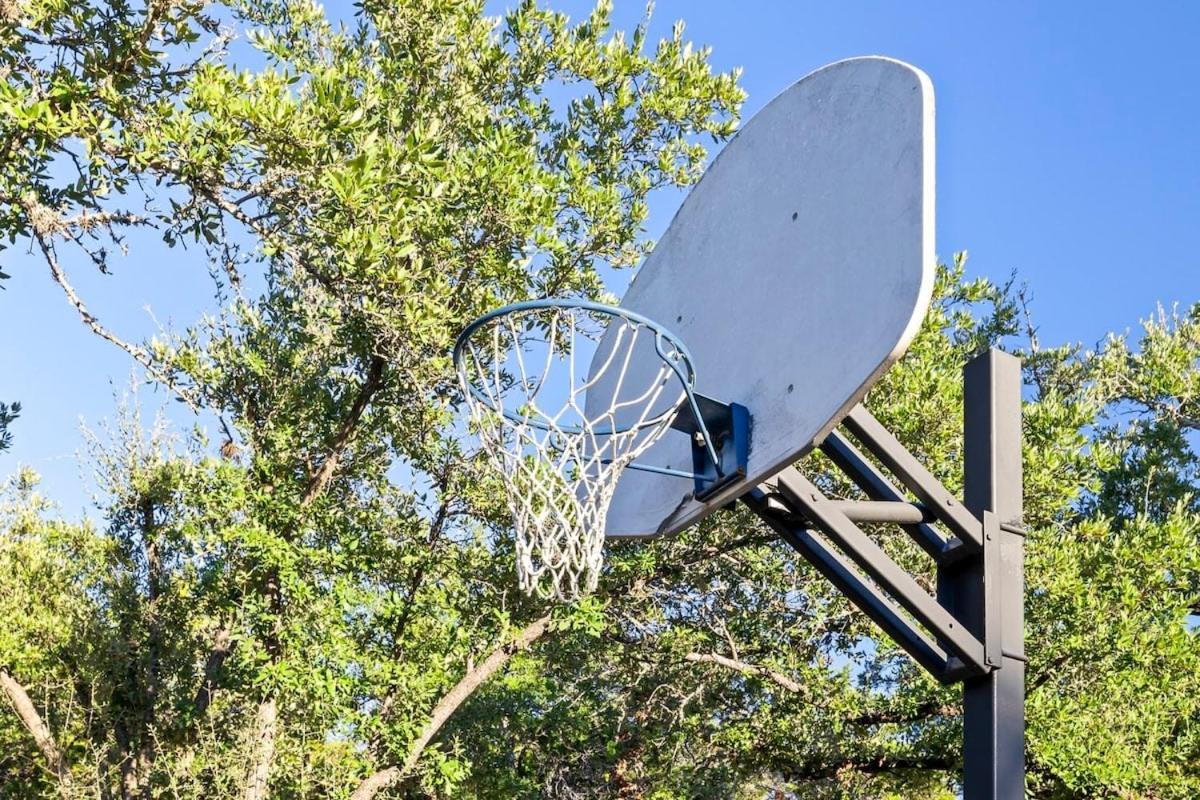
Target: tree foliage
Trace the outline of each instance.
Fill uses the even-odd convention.
[[[0,403],[0,453],[11,446],[12,436],[9,426],[20,416],[21,406],[19,402],[12,403]]]
[[[468,797],[953,797],[958,761],[959,695],[930,681],[784,544],[745,512],[723,513],[670,540],[613,546],[598,595],[551,609],[516,591],[507,518],[498,487],[462,433],[448,348],[463,323],[500,302],[544,295],[602,297],[614,270],[636,264],[649,246],[641,231],[651,193],[697,180],[708,140],[730,136],[741,98],[734,74],[715,74],[678,25],[663,42],[610,30],[607,2],[578,22],[525,1],[497,20],[463,0],[366,1],[341,25],[305,0],[242,0],[220,8],[186,2],[92,3],[29,0],[0,4],[0,227],[10,243],[28,242],[90,330],[122,349],[220,434],[170,432],[127,408],[113,429],[95,435],[92,457],[105,498],[94,523],[64,523],[26,471],[11,477],[0,513],[0,681],[13,713],[0,715],[0,792],[17,796]],[[1094,349],[1041,347],[1013,288],[965,278],[962,259],[940,270],[934,307],[908,355],[867,398],[872,409],[951,489],[961,488],[961,365],[984,348],[1002,344],[1026,357],[1025,447],[1029,569],[1029,769],[1034,797],[1189,798],[1200,792],[1196,611],[1199,600],[1196,428],[1200,426],[1200,309],[1150,318],[1140,337],[1113,337]],[[131,342],[93,315],[68,278],[67,248],[108,271],[131,226],[151,229],[213,274],[213,311],[187,328]],[[880,529],[879,542],[927,583],[932,569],[907,539]],[[800,466],[833,493],[852,493],[816,455]],[[233,34],[253,45],[253,70],[235,66]]]

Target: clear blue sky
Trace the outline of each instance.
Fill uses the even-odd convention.
[[[790,83],[827,62],[854,55],[883,54],[911,62],[928,72],[935,84],[938,114],[938,251],[943,256],[967,248],[973,273],[1003,279],[1013,270],[1033,288],[1035,317],[1046,345],[1070,340],[1093,344],[1111,330],[1128,330],[1162,304],[1200,302],[1200,46],[1200,3],[964,2],[709,2],[660,0],[653,25],[660,35],[682,16],[694,41],[712,46],[714,61],[721,69],[741,65],[749,115]],[[132,371],[127,357],[85,331],[40,261],[22,250],[9,250],[0,263],[13,276],[0,296],[0,400],[22,400],[27,410],[14,427],[15,446],[0,458],[0,474],[23,462],[45,475],[44,488],[71,515],[86,511],[91,487],[74,454],[83,447],[80,418],[93,425],[114,413],[114,394],[125,391]],[[74,258],[69,263],[78,289],[105,322],[132,339],[151,334],[162,324],[186,325],[206,306],[211,290],[201,255],[166,250],[149,238],[134,240],[130,258],[114,261],[115,276],[104,277]],[[657,235],[671,218],[677,198],[664,198],[652,210],[649,234]],[[642,3],[617,1],[618,18],[627,27],[641,17]],[[164,395],[144,389],[141,398],[151,412]],[[575,11],[585,3],[558,4]]]

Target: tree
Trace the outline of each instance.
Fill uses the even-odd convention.
[[[15,402],[10,404],[0,403],[0,451],[6,450],[11,446],[12,435],[8,427],[19,417],[21,410],[20,403]]]
[[[36,3],[4,5],[0,224],[9,241],[29,240],[89,329],[127,352],[157,382],[222,429],[224,442],[171,444],[128,423],[96,454],[108,493],[107,530],[69,527],[70,551],[31,490],[17,491],[9,526],[9,597],[19,605],[31,582],[47,578],[52,597],[8,643],[4,688],[27,735],[9,782],[25,793],[196,794],[372,796],[386,788],[453,792],[466,762],[438,741],[440,730],[476,688],[560,622],[513,591],[505,546],[491,535],[501,516],[496,491],[461,452],[448,410],[455,397],[447,350],[457,328],[493,304],[540,294],[599,296],[605,271],[635,263],[648,246],[639,237],[649,193],[694,182],[706,157],[701,137],[728,137],[741,96],[734,74],[716,75],[677,25],[671,37],[652,46],[642,25],[629,35],[610,32],[605,1],[578,24],[526,1],[497,21],[483,17],[482,3],[441,0],[364,4],[349,26],[334,26],[313,3],[252,0],[213,11],[201,3],[94,4]],[[155,228],[168,246],[193,246],[214,274],[216,308],[192,328],[147,342],[131,342],[97,318],[72,286],[62,246],[73,243],[104,272],[131,226]],[[267,65],[241,72],[230,63],[219,13],[246,32]]]
[[[746,513],[722,514],[672,539],[613,547],[598,596],[551,609],[516,592],[507,518],[497,485],[460,436],[448,347],[463,323],[500,302],[544,294],[601,297],[609,270],[634,264],[649,245],[639,234],[651,192],[695,181],[705,158],[700,136],[728,137],[741,96],[734,75],[715,75],[677,29],[650,53],[643,27],[626,37],[608,31],[606,3],[579,24],[525,2],[497,23],[483,18],[480,3],[436,0],[367,4],[342,28],[306,2],[249,0],[216,10],[190,3],[3,5],[0,224],[12,241],[28,241],[89,328],[125,351],[221,435],[171,434],[130,410],[94,440],[93,457],[107,499],[98,524],[62,523],[27,472],[13,477],[0,514],[0,686],[13,710],[0,716],[0,787],[14,796],[471,797],[952,797],[958,760],[958,693],[934,685],[794,554]],[[1116,336],[1094,350],[1042,347],[1012,288],[965,279],[960,259],[940,272],[934,309],[908,355],[867,398],[872,409],[950,488],[959,488],[960,365],[988,345],[1005,344],[1025,356],[1031,786],[1035,797],[1195,797],[1200,786],[1197,734],[1197,521],[1194,434],[1199,416],[1200,310],[1150,319],[1139,342]],[[95,318],[69,281],[66,245],[78,245],[101,270],[130,226],[152,227],[214,273],[214,312],[184,331],[134,343]],[[226,29],[245,30],[266,64],[238,71],[225,49]],[[928,579],[929,566],[904,538],[879,533],[892,556]],[[833,493],[851,493],[816,456],[800,465]]]

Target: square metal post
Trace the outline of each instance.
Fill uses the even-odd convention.
[[[998,667],[985,675],[964,681],[963,710],[964,800],[1023,800],[1025,787],[1024,730],[1024,535],[1022,525],[1021,401],[1021,361],[994,348],[972,360],[964,369],[964,499],[966,507],[985,523],[985,540],[982,555],[945,568],[939,574],[939,598],[987,647],[988,662]]]

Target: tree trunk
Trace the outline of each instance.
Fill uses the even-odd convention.
[[[411,744],[403,764],[379,770],[362,781],[352,794],[351,800],[372,800],[378,792],[408,777],[419,761],[425,749],[455,711],[485,682],[505,665],[515,653],[527,648],[547,631],[551,615],[545,615],[526,626],[512,641],[493,650],[486,659],[469,671],[436,705],[420,734]]]
[[[147,567],[148,591],[145,612],[147,623],[147,647],[143,697],[143,713],[139,723],[139,748],[137,760],[137,772],[139,780],[139,794],[142,800],[151,800],[152,793],[151,780],[154,762],[156,758],[157,710],[160,688],[160,667],[163,636],[160,602],[164,581],[161,558],[158,546],[154,504],[148,496],[142,500],[142,528],[141,533]]]
[[[232,632],[229,627],[222,626],[214,633],[211,648],[206,658],[203,673],[203,680],[192,701],[194,717],[199,720],[206,714],[215,694],[218,684],[219,675],[224,663],[233,650]],[[194,730],[188,734],[194,735]]]
[[[123,717],[118,716],[113,729],[113,734],[117,751],[117,758],[120,780],[121,800],[137,800],[138,794],[138,779],[137,766],[132,751],[132,742],[127,725]]]
[[[72,782],[70,770],[62,753],[58,747],[48,726],[42,718],[22,685],[5,668],[0,668],[0,685],[22,723],[31,734],[49,769],[57,778],[59,793],[64,797],[69,796]]]
[[[243,800],[264,800],[268,795],[269,776],[274,753],[277,733],[277,710],[276,699],[272,697],[264,700],[259,705],[243,794]]]

